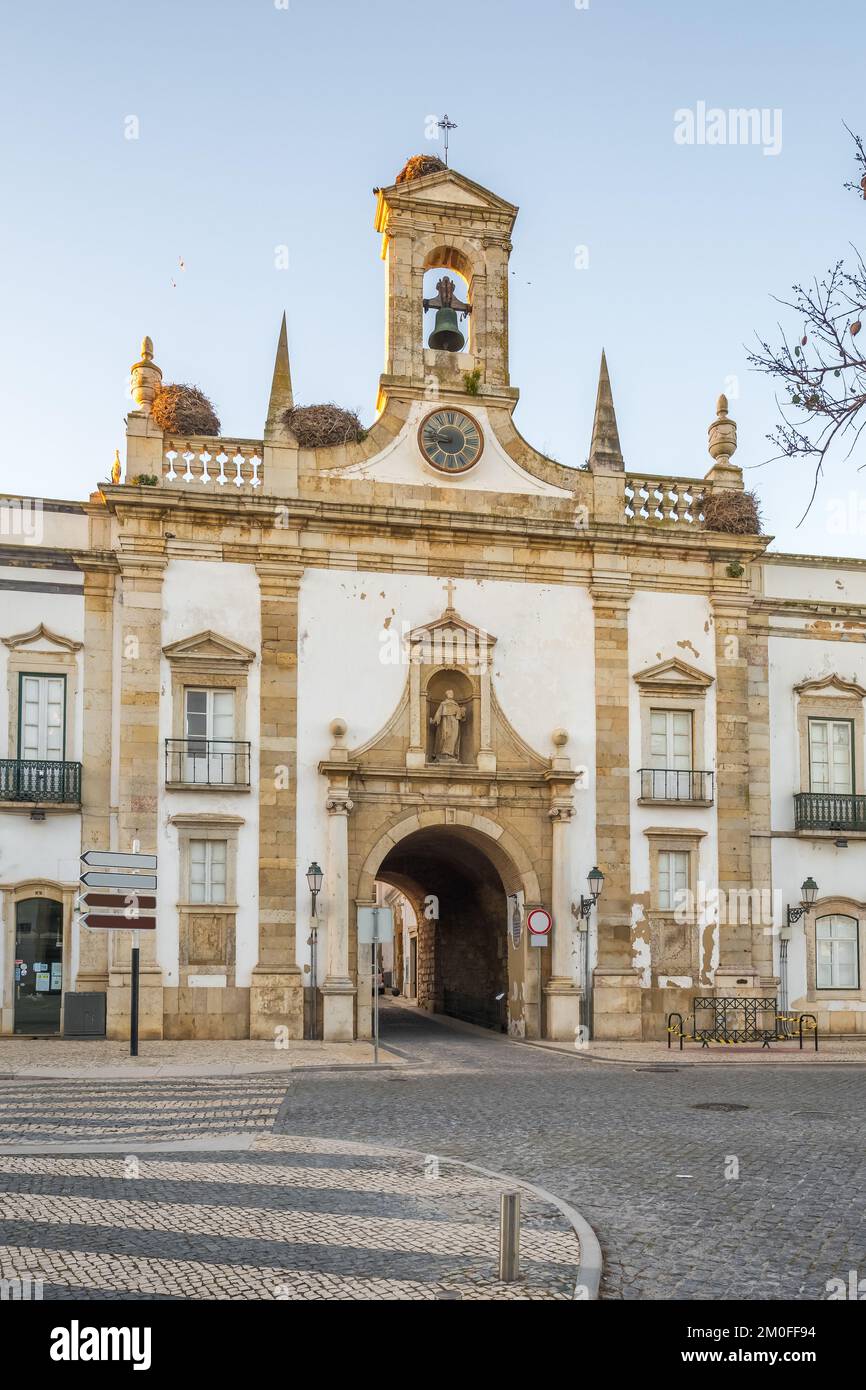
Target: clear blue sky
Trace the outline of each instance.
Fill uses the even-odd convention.
[[[198,383],[215,400],[225,433],[256,436],[263,426],[280,314],[287,308],[296,401],[336,400],[371,418],[383,352],[383,267],[373,226],[373,186],[391,182],[407,156],[438,147],[424,138],[426,117],[446,111],[459,123],[450,147],[453,166],[519,205],[511,283],[511,378],[522,392],[516,422],[530,441],[569,465],[586,459],[601,346],[607,349],[626,462],[636,469],[701,475],[707,466],[706,429],[726,378],[738,377],[739,462],[748,468],[767,459],[775,410],[771,383],[747,370],[744,348],[757,328],[771,334],[778,312],[771,298],[866,240],[866,205],[840,186],[855,170],[844,122],[866,134],[863,70],[866,16],[862,0],[729,0],[722,6],[688,0],[592,0],[581,10],[570,0],[287,0],[178,0],[47,3],[7,7],[0,105],[3,120],[2,333],[2,490],[86,497],[122,445],[126,377],[143,333],[151,334],[165,379]],[[794,530],[811,486],[808,465],[780,463],[746,474],[760,492],[777,548],[866,556],[866,503],[854,460],[827,477],[808,523]],[[782,108],[782,152],[770,158],[755,146],[684,146],[674,143],[674,111],[708,106]],[[843,534],[827,525],[833,503],[852,516]],[[289,247],[289,270],[275,269],[274,247]],[[589,269],[574,269],[578,245],[589,247]],[[140,138],[123,138],[128,116],[138,117]]]

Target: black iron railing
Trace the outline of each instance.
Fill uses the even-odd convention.
[[[55,760],[20,759],[16,760],[0,760],[0,801],[13,801],[61,804],[79,804],[81,799],[81,763]]]
[[[484,1027],[500,1031],[507,1031],[507,1016],[505,995],[498,999],[494,996],[486,997],[471,996],[460,992],[444,989],[443,994],[443,1012],[447,1015]]]
[[[684,801],[697,801],[712,802],[714,773],[710,771],[669,769],[642,768],[638,771],[641,779],[641,798],[651,800]]]
[[[866,830],[866,795],[812,793],[795,794],[795,829],[852,830]]]
[[[188,786],[250,786],[250,742],[242,741],[190,738],[186,739],[166,739],[166,783]]]

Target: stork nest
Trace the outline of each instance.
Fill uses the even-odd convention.
[[[211,402],[200,389],[192,385],[171,383],[160,387],[155,395],[151,411],[152,420],[166,433],[184,435],[218,436],[220,432],[220,421]]]
[[[289,408],[281,415],[281,422],[294,436],[302,448],[324,448],[359,442],[365,438],[367,434],[356,412],[341,408],[332,403],[326,403]]]
[[[705,529],[735,535],[762,535],[762,520],[759,501],[754,492],[750,491],[743,492],[724,489],[707,493],[702,500]]]
[[[440,171],[446,168],[445,164],[438,156],[427,154],[419,154],[408,159],[400,172],[396,176],[395,183],[397,184]]]

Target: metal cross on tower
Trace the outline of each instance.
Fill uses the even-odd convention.
[[[444,160],[446,167],[448,164],[449,131],[457,128],[457,124],[450,121],[447,113],[437,123],[438,128],[444,132]]]

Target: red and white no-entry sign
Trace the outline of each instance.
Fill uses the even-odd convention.
[[[550,914],[545,908],[534,908],[527,914],[527,928],[530,933],[534,935],[545,935],[551,932],[552,924],[552,919]]]

